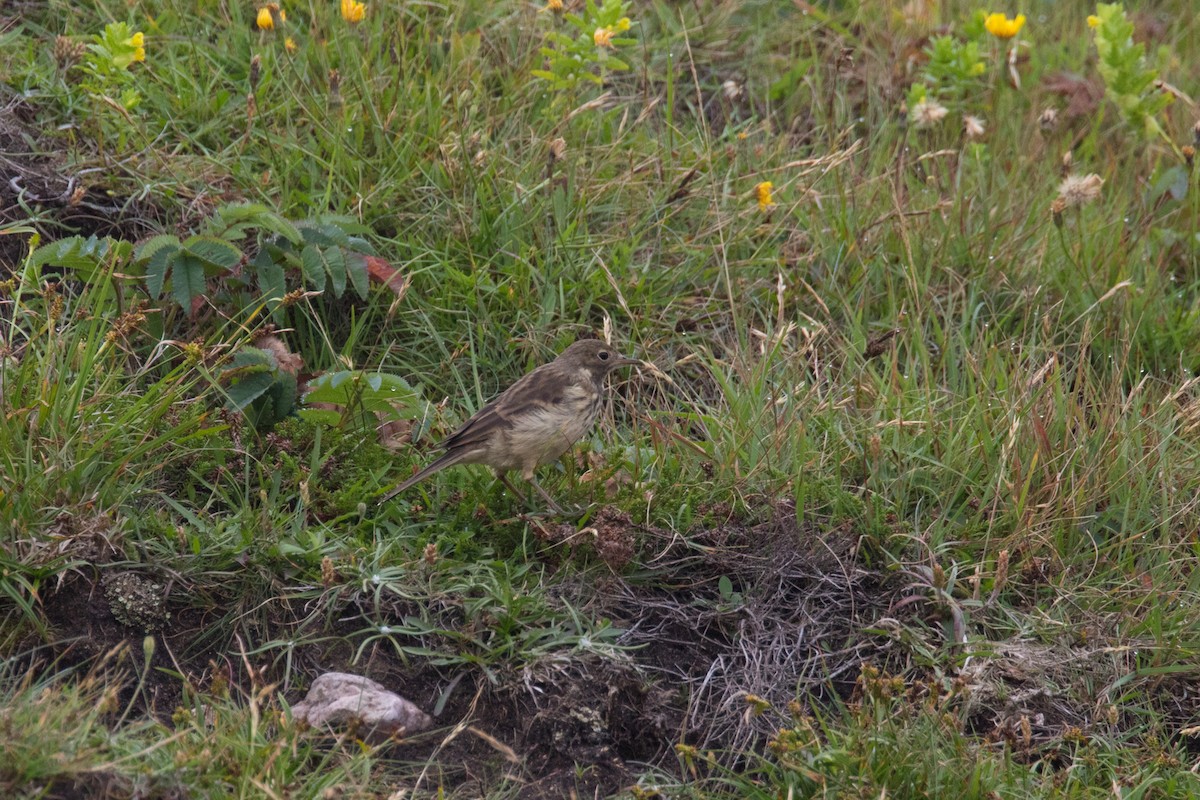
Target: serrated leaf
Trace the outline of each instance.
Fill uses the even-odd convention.
[[[158,252],[164,248],[168,248],[172,247],[178,249],[181,245],[180,241],[178,237],[170,234],[161,234],[150,238],[137,247],[135,254],[135,259],[144,261],[151,259]]]
[[[369,292],[369,272],[367,258],[359,253],[352,251],[345,253],[345,268],[355,293],[362,299],[366,299]]]
[[[329,223],[324,225],[322,229],[333,243],[343,248],[349,247],[349,234],[338,225],[333,223]]]
[[[299,223],[298,228],[305,244],[312,246],[327,247],[335,243],[321,228],[311,223]]]
[[[147,289],[153,299],[159,299],[162,295],[163,287],[170,271],[173,257],[180,249],[178,242],[173,243],[165,243],[153,251],[146,263],[146,276]]]
[[[287,417],[293,410],[295,406],[298,390],[295,376],[285,372],[278,372],[276,376],[275,387],[271,395],[273,406],[271,410],[271,423],[277,422]]]
[[[237,410],[243,410],[261,396],[271,389],[275,382],[275,376],[269,372],[265,371],[248,375],[232,384],[228,390],[228,406]]]
[[[341,249],[335,246],[322,250],[322,256],[329,274],[334,295],[339,298],[344,294],[347,281],[346,263]]]
[[[302,238],[296,226],[265,205],[256,203],[233,203],[221,208],[215,215],[220,221],[221,225],[214,225],[211,229],[218,234],[224,234],[228,239],[234,228],[239,234],[249,228],[257,228],[274,233],[294,243],[299,243]]]
[[[348,239],[348,248],[352,251],[370,256],[376,255],[376,251],[370,242],[361,237],[351,235]]]
[[[257,267],[258,284],[264,300],[281,300],[287,292],[286,283],[286,274],[282,266],[272,260]]]
[[[30,257],[33,265],[38,266],[50,265],[73,270],[83,280],[92,280],[98,268],[102,266],[109,257],[122,258],[127,257],[133,248],[130,243],[104,237],[86,237],[74,236],[43,245],[35,249]]]
[[[189,316],[193,313],[194,302],[205,295],[204,261],[186,250],[180,249],[171,256],[171,276],[172,292],[175,299]]]
[[[308,245],[301,251],[300,262],[305,281],[317,291],[324,291],[327,280],[326,266],[319,250],[315,245]]]
[[[242,251],[227,241],[211,236],[197,235],[188,238],[182,245],[209,266],[219,270],[232,271],[239,266],[243,258]]]

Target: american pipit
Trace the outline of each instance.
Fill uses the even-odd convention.
[[[592,427],[602,407],[605,376],[616,368],[642,363],[635,359],[625,358],[600,340],[582,340],[571,345],[554,360],[525,375],[473,416],[460,428],[439,444],[444,454],[385,495],[381,500],[386,501],[440,470],[458,464],[483,464],[491,467],[510,490],[520,495],[504,474],[517,469],[557,513],[562,510],[534,479],[534,469],[559,458]]]

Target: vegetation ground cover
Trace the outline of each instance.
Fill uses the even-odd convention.
[[[0,647],[1,789],[10,797],[930,797],[1189,797],[1197,795],[1200,483],[1200,203],[1196,172],[1199,20],[1183,0],[1138,5],[1029,2],[1009,9],[943,2],[518,2],[264,4],[46,1],[0,5]],[[483,469],[451,469],[384,506],[375,498],[429,459],[433,443],[518,376],[580,337],[598,334],[647,362],[617,381],[598,430],[541,481],[575,513],[548,517],[511,496]],[[290,710],[317,674],[335,668],[367,675],[404,694],[435,717],[435,729],[381,743],[292,724]]]

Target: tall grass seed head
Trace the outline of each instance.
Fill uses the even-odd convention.
[[[87,49],[86,44],[58,34],[55,39],[53,47],[53,56],[57,65],[64,70],[78,63],[86,53]]]
[[[918,128],[930,128],[946,117],[948,110],[935,100],[925,97],[916,103],[912,108],[909,114],[910,121]]]
[[[1064,202],[1064,208],[1080,207],[1093,202],[1099,198],[1104,180],[1098,175],[1094,173],[1084,176],[1070,175],[1061,182],[1059,189],[1059,198]]]
[[[967,115],[963,117],[964,127],[964,135],[969,140],[981,138],[985,134],[986,130],[984,120],[976,116],[971,115]]]

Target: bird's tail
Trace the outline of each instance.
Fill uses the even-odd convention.
[[[385,494],[378,502],[383,503],[391,500],[414,485],[437,472],[460,462],[466,454],[460,451],[448,451],[414,475]]]

